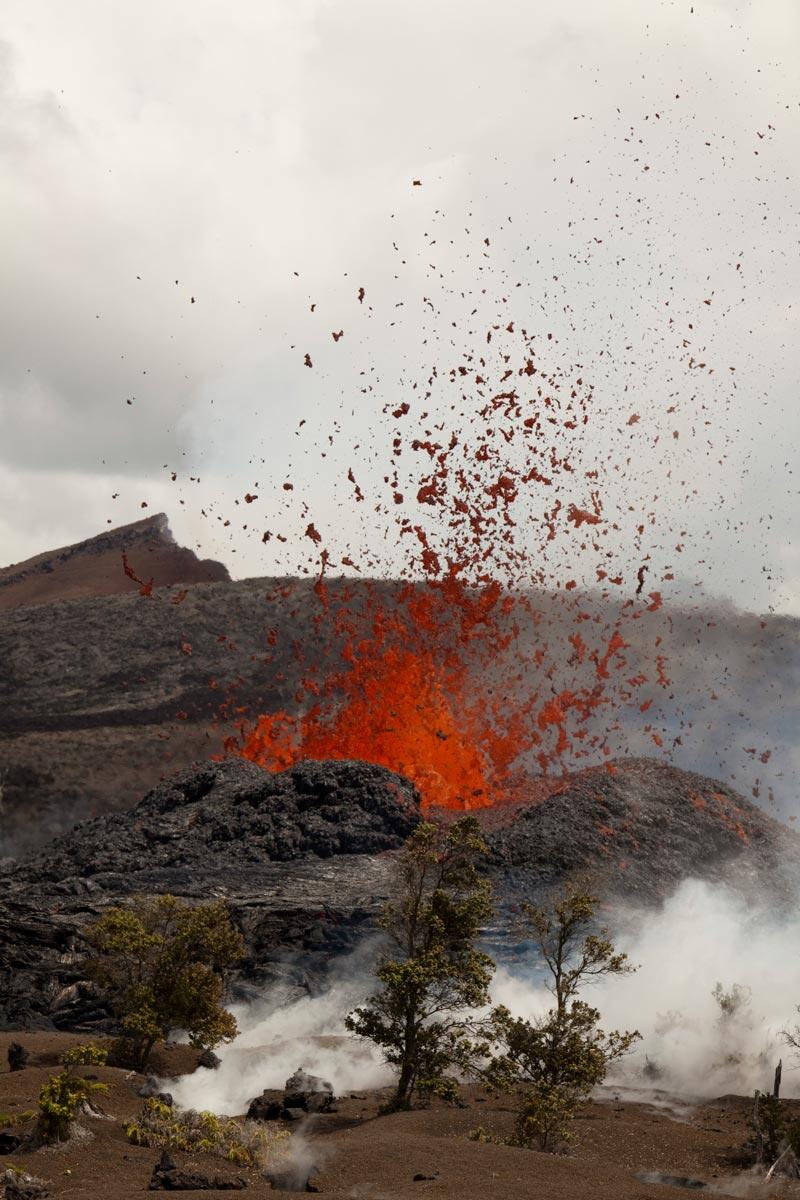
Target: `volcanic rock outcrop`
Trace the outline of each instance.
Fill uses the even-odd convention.
[[[169,892],[195,901],[226,897],[248,950],[234,983],[234,997],[243,1001],[277,985],[286,999],[322,987],[331,958],[349,952],[372,930],[388,892],[392,856],[420,819],[419,796],[410,782],[384,768],[361,762],[305,762],[274,776],[243,759],[198,763],[151,791],[132,811],[88,821],[23,862],[4,877],[5,903],[0,916],[0,1028],[107,1028],[108,1015],[81,973],[82,929],[109,906],[130,895]],[[588,873],[609,902],[655,904],[689,875],[765,892],[780,904],[800,883],[800,838],[722,784],[647,760],[627,760],[564,780],[545,800],[501,813],[479,809],[490,848],[489,870],[502,917],[486,936],[499,957],[509,928],[503,910],[576,876]]]
[[[171,893],[198,901],[224,896],[246,938],[247,956],[239,974],[237,995],[243,999],[270,982],[308,989],[323,975],[328,958],[352,948],[375,918],[386,895],[388,861],[383,852],[398,848],[419,819],[419,798],[411,783],[382,768],[359,762],[304,763],[275,776],[239,759],[198,764],[150,792],[132,811],[85,822],[4,876],[5,900],[0,916],[0,1028],[82,1028],[104,1021],[108,1017],[81,976],[82,929],[110,905],[133,894]]]
[[[587,875],[602,894],[649,906],[668,896],[687,876],[721,883],[754,896],[767,893],[774,902],[793,900],[800,886],[800,837],[723,783],[648,759],[629,759],[577,773],[558,785],[550,796],[539,803],[518,809],[513,819],[490,834],[493,874],[502,878],[502,894],[506,899],[533,894],[570,876]]]

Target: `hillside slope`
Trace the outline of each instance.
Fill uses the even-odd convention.
[[[46,552],[20,563],[0,568],[0,612],[26,605],[51,604],[60,601],[136,591],[142,586],[124,572],[123,553],[128,557],[130,569],[146,583],[152,580],[155,588],[174,584],[229,580],[228,571],[222,564],[208,560],[201,560],[190,550],[177,545],[170,531],[167,516],[162,513],[109,531],[73,545]]]

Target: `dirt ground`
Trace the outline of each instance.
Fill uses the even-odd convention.
[[[693,1106],[656,1094],[639,1101],[618,1099],[611,1091],[579,1117],[569,1154],[553,1155],[468,1140],[469,1132],[479,1126],[500,1135],[510,1130],[513,1118],[509,1097],[494,1099],[475,1087],[464,1090],[462,1106],[434,1105],[430,1109],[380,1116],[381,1093],[352,1093],[337,1100],[336,1112],[310,1118],[301,1128],[291,1125],[299,1155],[314,1164],[311,1183],[332,1200],[423,1200],[427,1198],[566,1200],[664,1200],[690,1191],[665,1182],[651,1182],[656,1174],[706,1181],[708,1194],[748,1197],[800,1197],[800,1185],[783,1183],[769,1189],[747,1172],[740,1152],[747,1135],[751,1099],[731,1096]],[[81,1117],[79,1135],[62,1146],[0,1156],[0,1170],[13,1163],[46,1182],[51,1197],[100,1200],[124,1200],[146,1192],[159,1151],[129,1145],[120,1125],[140,1111],[142,1102],[136,1094],[143,1077],[117,1068],[81,1068],[109,1086],[98,1102],[104,1118]],[[39,1089],[58,1066],[59,1057],[69,1045],[87,1040],[75,1035],[42,1033],[0,1034],[0,1117],[7,1132],[14,1132],[16,1115],[35,1108]],[[232,1167],[217,1157],[174,1154],[178,1165],[208,1174],[247,1176],[246,1196],[283,1196],[257,1171]],[[194,1070],[197,1053],[186,1046],[157,1049],[152,1064],[154,1073],[172,1076]],[[7,1047],[15,1039],[30,1051],[29,1065],[21,1072],[8,1072]],[[228,1190],[202,1191],[208,1197],[229,1196]],[[799,1113],[800,1102],[789,1102]]]

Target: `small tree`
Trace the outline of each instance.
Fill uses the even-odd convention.
[[[532,935],[538,959],[549,975],[548,989],[556,1002],[546,1015],[532,1021],[513,1016],[504,1006],[493,1009],[492,1022],[496,1042],[502,1048],[489,1065],[489,1079],[497,1086],[507,1088],[522,1084],[523,1089],[513,1142],[524,1145],[536,1144],[542,1149],[552,1149],[556,1143],[567,1140],[569,1123],[595,1086],[604,1080],[609,1065],[627,1052],[640,1035],[636,1031],[604,1033],[599,1026],[600,1012],[578,997],[585,984],[604,976],[631,973],[626,954],[617,953],[605,929],[593,931],[597,899],[579,888],[569,888],[548,907],[525,905],[525,930]]]
[[[85,963],[87,974],[106,992],[120,1025],[122,1055],[138,1070],[144,1071],[155,1042],[177,1028],[186,1031],[193,1046],[210,1047],[233,1038],[239,1032],[234,1017],[222,1006],[226,970],[244,954],[243,938],[231,924],[226,904],[218,902],[193,906],[171,895],[136,900],[130,907],[112,909],[86,931],[93,952]]]
[[[354,1034],[374,1041],[382,1050],[386,1061],[399,1071],[392,1107],[407,1108],[415,1095],[456,1095],[456,1084],[449,1072],[468,1063],[481,1049],[472,1036],[473,1027],[465,1012],[488,1004],[488,988],[495,966],[490,958],[475,948],[476,936],[492,912],[489,885],[479,873],[477,863],[487,851],[474,818],[466,817],[445,830],[429,822],[417,826],[397,860],[394,895],[385,909],[382,923],[391,947],[375,971],[383,988],[347,1017],[346,1025]]]
[[[752,992],[749,987],[734,983],[727,991],[721,982],[717,982],[711,994],[719,1010],[715,1025],[718,1032],[722,1061],[713,1063],[713,1068],[735,1068],[745,1064],[745,1054],[742,1048],[749,1030],[753,1028],[753,1018],[750,1009]],[[749,1066],[766,1065],[766,1056],[763,1052],[760,1056],[754,1058]]]
[[[735,983],[727,991],[721,982],[717,982],[711,994],[718,1006],[720,1011],[717,1021],[717,1026],[723,1030],[731,1023],[739,1019],[750,1006],[752,993],[749,987]]]

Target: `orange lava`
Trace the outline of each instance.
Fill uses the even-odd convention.
[[[304,680],[304,691],[315,699],[305,712],[297,715],[282,712],[262,715],[252,730],[243,729],[241,742],[227,746],[270,770],[283,770],[299,759],[366,759],[402,774],[417,784],[425,806],[472,809],[514,798],[514,761],[539,738],[518,712],[501,716],[492,705],[469,699],[468,656],[462,651],[485,624],[498,599],[498,591],[487,589],[472,594],[453,584],[445,588],[409,589],[401,610],[391,613],[377,605],[367,636],[347,638],[342,651],[342,669],[325,677],[322,686],[311,678]],[[449,653],[440,653],[447,641],[455,648]]]
[[[529,788],[532,763],[544,774],[561,767],[570,755],[587,753],[574,744],[604,750],[586,732],[591,715],[608,702],[606,689],[611,670],[622,671],[626,644],[617,632],[593,649],[580,642],[590,664],[589,684],[555,692],[552,684],[554,665],[541,650],[518,666],[527,679],[523,693],[513,690],[507,664],[517,651],[515,605],[525,605],[523,597],[512,599],[498,587],[470,588],[450,578],[447,582],[407,588],[401,600],[389,607],[379,590],[371,599],[368,612],[355,616],[346,597],[331,609],[325,583],[319,583],[322,602],[316,621],[327,642],[339,635],[335,670],[321,664],[316,672],[307,665],[298,695],[301,711],[261,714],[254,725],[240,724],[238,737],[228,737],[225,748],[276,772],[302,759],[362,759],[377,763],[410,778],[420,790],[423,806],[463,810],[515,802]]]
[[[365,759],[401,773],[416,784],[427,805],[465,809],[489,805],[496,797],[497,780],[490,749],[483,749],[485,730],[469,730],[469,720],[458,721],[431,659],[398,647],[385,651],[380,661],[367,656],[355,660],[348,681],[348,701],[332,709],[318,702],[300,717],[282,713],[263,715],[244,742],[241,753],[272,770],[284,769],[300,758],[325,759]]]

